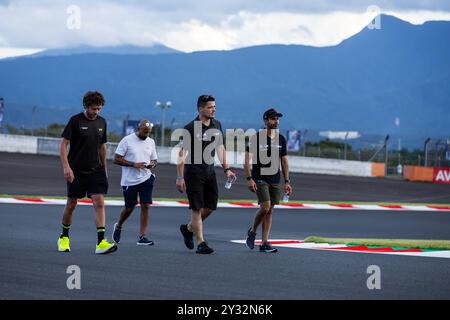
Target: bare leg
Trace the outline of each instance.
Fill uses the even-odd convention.
[[[105,227],[105,220],[106,220],[105,216],[104,195],[100,194],[96,194],[98,195],[92,195],[91,198],[92,199],[95,212],[95,223],[97,227]]]
[[[264,222],[265,218],[268,213],[270,209],[270,201],[260,202],[260,208],[257,212],[255,216],[252,228],[251,232],[256,233],[257,229],[260,224]]]
[[[130,208],[126,208],[126,206],[121,212],[118,223],[118,227],[121,228],[124,222],[126,221],[133,211],[135,207]]]
[[[206,220],[208,217],[208,216],[214,211],[208,208],[203,208],[199,211],[201,212],[202,221]]]
[[[272,206],[270,206],[270,208],[263,220],[262,227],[262,243],[267,242],[269,237],[270,232],[272,223],[272,212],[274,207]]]
[[[149,223],[149,205],[141,205],[140,225],[140,236],[146,235],[148,227]]]
[[[191,221],[188,225],[188,230],[192,232],[196,233],[197,241],[198,245],[199,244],[204,241],[203,236],[203,230],[202,221],[201,210],[199,211],[195,211],[193,210],[191,214]]]
[[[67,225],[71,225],[72,223],[73,214],[77,204],[77,199],[75,198],[67,198],[67,200],[63,215],[62,222],[63,224]]]

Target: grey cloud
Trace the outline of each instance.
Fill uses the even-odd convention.
[[[300,25],[291,31],[293,32],[291,33],[296,34],[302,37],[304,37],[314,39],[314,36],[310,29],[305,26],[301,25]]]
[[[6,7],[10,5],[12,1],[13,0],[0,0],[0,6],[2,6]]]
[[[314,13],[320,13],[338,11],[351,11],[364,12],[369,6],[374,5],[378,6],[383,10],[397,10],[406,11],[413,10],[450,11],[450,1],[446,0],[344,0],[301,0],[236,0],[210,0],[206,1],[192,0],[154,0],[146,2],[135,0],[121,1],[123,0],[112,0],[111,2],[123,5],[141,6],[153,10],[165,12],[178,11],[183,11],[187,14],[197,16],[201,16],[208,21],[208,16],[214,16],[218,14],[232,14],[243,10],[258,13],[278,11],[289,12]]]
[[[378,5],[382,11],[406,11],[417,10],[450,11],[450,1],[424,0],[400,0],[396,1],[378,0],[350,0],[346,1],[310,0],[211,0],[204,1],[196,0],[100,0],[94,1],[82,0],[0,0],[0,46],[8,45],[18,47],[54,48],[81,44],[112,45],[124,43],[143,45],[163,39],[170,33],[176,33],[183,28],[183,23],[194,19],[217,30],[230,29],[236,32],[256,14],[275,13],[325,13],[339,11],[365,13],[369,5]],[[78,32],[66,29],[67,10],[68,5],[79,5],[82,11],[82,28]],[[293,29],[293,34],[303,37],[312,37],[313,33],[303,24]],[[241,15],[240,12],[250,13],[250,15]]]

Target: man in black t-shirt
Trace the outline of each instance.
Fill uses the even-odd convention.
[[[280,198],[280,163],[284,179],[284,192],[288,195],[292,194],[292,189],[290,185],[289,176],[286,141],[285,137],[278,133],[279,119],[283,115],[273,108],[266,111],[263,116],[265,125],[265,129],[261,130],[249,139],[249,143],[246,148],[245,159],[245,169],[247,176],[249,190],[257,195],[260,208],[257,212],[252,225],[247,232],[247,237],[246,244],[248,248],[253,249],[258,226],[262,223],[262,241],[260,247],[260,252],[277,252],[278,250],[274,248],[269,244],[268,240],[272,222],[272,212],[275,205],[279,204]]]
[[[72,223],[72,217],[78,200],[87,196],[92,199],[95,212],[95,223],[97,227],[98,238],[95,254],[107,254],[117,250],[117,245],[109,243],[104,236],[105,232],[105,220],[104,197],[108,189],[108,183],[106,171],[106,154],[107,128],[105,119],[98,115],[105,102],[103,95],[99,92],[88,91],[83,98],[84,111],[71,117],[62,134],[62,139],[60,147],[60,156],[64,172],[64,177],[67,182],[67,201],[62,220],[62,233],[57,242],[59,252],[70,252],[69,230]],[[70,149],[67,156],[67,148],[70,144]]]
[[[179,161],[177,167],[176,187],[182,193],[185,188],[189,202],[189,207],[192,211],[191,220],[188,224],[184,224],[180,226],[180,230],[184,238],[184,243],[189,250],[194,248],[193,236],[195,231],[198,245],[195,253],[204,254],[209,254],[215,251],[208,246],[203,237],[203,221],[217,208],[218,196],[218,190],[214,166],[214,162],[215,150],[217,149],[218,157],[224,169],[227,179],[236,180],[236,176],[230,169],[227,163],[226,152],[223,143],[223,133],[221,125],[219,121],[215,119],[215,100],[213,96],[207,95],[201,95],[198,99],[197,104],[198,116],[192,121],[184,127],[184,134],[179,155]]]

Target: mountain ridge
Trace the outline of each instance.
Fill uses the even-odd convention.
[[[8,76],[0,78],[0,96],[5,97],[5,121],[14,114],[24,116],[17,107],[8,109],[8,101],[26,105],[36,105],[52,109],[68,108],[76,112],[80,109],[82,96],[86,90],[97,89],[105,93],[106,100],[105,115],[112,114],[111,123],[118,123],[128,114],[135,118],[146,116],[159,121],[161,110],[154,108],[154,101],[172,100],[174,107],[166,111],[167,123],[172,119],[177,127],[195,117],[197,96],[204,93],[214,94],[217,99],[217,117],[228,126],[238,123],[248,126],[258,127],[262,125],[261,113],[271,105],[285,114],[281,124],[285,128],[344,131],[348,130],[381,135],[392,133],[415,135],[420,139],[427,135],[450,136],[450,130],[445,120],[450,108],[450,43],[444,40],[450,37],[450,22],[431,21],[420,25],[413,25],[393,17],[381,16],[381,30],[370,30],[366,28],[335,46],[317,47],[298,45],[265,45],[225,51],[203,51],[188,53],[123,55],[92,53],[64,56],[48,56],[0,61],[0,73]],[[396,128],[393,120],[399,116],[402,124]],[[62,123],[67,119],[57,119]],[[112,128],[119,129],[116,124]]]

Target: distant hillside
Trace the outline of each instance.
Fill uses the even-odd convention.
[[[148,116],[156,122],[160,119],[160,111],[153,106],[156,100],[171,100],[174,106],[166,112],[167,123],[172,120],[178,126],[194,117],[196,99],[199,94],[210,93],[217,97],[217,115],[227,127],[258,127],[262,124],[261,115],[266,108],[272,105],[285,114],[282,123],[283,128],[322,130],[349,130],[382,135],[386,133],[417,137],[417,141],[427,136],[450,137],[450,127],[447,120],[450,108],[450,22],[428,22],[422,25],[414,25],[390,16],[381,16],[381,30],[365,29],[336,46],[320,48],[297,45],[270,45],[245,48],[236,50],[170,54],[127,54],[95,53],[0,60],[0,96],[5,97],[6,107],[5,121],[24,117],[24,113],[7,102],[45,108],[74,112],[80,110],[82,94],[89,89],[97,89],[105,94],[107,102],[104,112],[111,123],[120,123],[128,113],[133,118]],[[395,117],[400,117],[400,127],[394,125]],[[38,121],[51,121],[49,116]],[[61,111],[55,111],[55,115],[62,116]],[[60,122],[67,121],[61,117]]]
[[[59,56],[63,56],[94,53],[103,54],[130,55],[143,54],[160,54],[177,53],[181,52],[160,44],[155,44],[147,47],[142,47],[129,45],[115,46],[101,47],[83,46],[79,46],[71,48],[53,49],[45,50],[29,56],[30,57]]]

